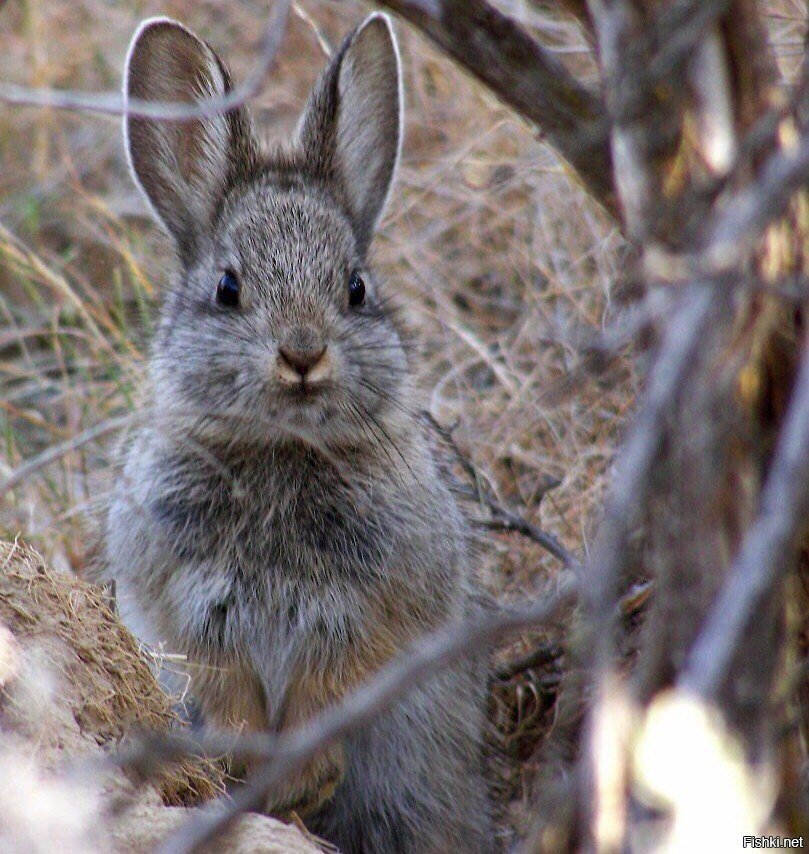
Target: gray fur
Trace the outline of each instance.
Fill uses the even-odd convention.
[[[183,126],[132,119],[125,128],[130,161],[138,181],[176,245],[181,267],[167,296],[150,363],[151,393],[146,426],[132,437],[106,521],[102,576],[116,579],[120,610],[136,634],[189,657],[193,692],[211,725],[278,729],[296,725],[344,695],[423,634],[470,613],[474,597],[466,523],[434,458],[422,423],[413,412],[409,359],[392,310],[364,257],[395,172],[401,136],[401,87],[395,41],[387,18],[374,14],[348,37],[312,93],[295,141],[284,151],[264,152],[254,138],[245,110]],[[411,693],[375,725],[327,752],[271,796],[270,812],[300,811],[311,828],[348,852],[483,852],[492,848],[488,803],[481,769],[485,694],[485,671],[480,663],[458,666]],[[174,22],[148,21],[138,30],[128,57],[126,91],[133,96],[187,101],[228,88],[228,71],[210,47]],[[283,348],[327,349],[309,374],[316,393],[305,395],[278,353]],[[225,268],[235,271],[241,283],[241,305],[230,310],[215,301],[216,283]],[[360,269],[369,293],[365,307],[348,306],[348,279],[353,269]]]

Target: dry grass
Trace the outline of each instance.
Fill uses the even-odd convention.
[[[375,251],[380,269],[404,294],[422,350],[427,405],[440,422],[457,425],[455,436],[500,497],[580,554],[586,552],[618,437],[633,403],[637,382],[633,361],[622,351],[601,359],[596,345],[615,318],[610,295],[621,275],[622,241],[615,228],[571,181],[556,158],[531,132],[402,24],[408,114],[403,169]],[[118,121],[27,108],[4,109],[0,129],[0,479],[56,443],[67,442],[136,408],[144,351],[170,257],[125,171]],[[5,50],[0,57],[0,78],[14,82],[91,90],[116,88],[128,39],[140,17],[170,13],[205,35],[226,56],[241,79],[255,54],[268,4],[251,0],[240,3],[77,0],[69,4],[29,0],[1,8]],[[80,570],[86,551],[86,511],[109,486],[114,440],[107,434],[32,472],[10,495],[0,498],[0,535],[22,535],[62,570]],[[273,77],[252,108],[265,129],[288,130],[324,58],[320,37],[332,43],[368,9],[360,3],[301,0]],[[554,562],[534,545],[505,534],[491,536],[486,581],[492,591],[510,600],[533,595],[555,571]],[[594,80],[595,66],[575,25],[539,3],[500,0],[500,6],[541,31],[543,39],[585,79]],[[553,718],[554,685],[522,681],[515,685],[500,724],[512,737],[532,731],[528,744],[512,744],[514,756],[524,757]],[[794,68],[803,39],[802,5],[798,0],[777,0],[770,21],[785,66]],[[560,482],[540,503],[549,481]]]
[[[53,745],[48,745],[50,733],[46,728],[33,739],[30,729],[35,712],[27,700],[16,699],[13,661],[6,675],[0,666],[0,687],[11,687],[10,693],[2,692],[1,728],[15,733],[19,729],[38,743],[39,753],[75,752],[68,733],[75,732],[75,740],[92,746],[114,744],[127,735],[145,731],[165,731],[177,721],[170,700],[160,688],[136,642],[111,611],[101,589],[63,573],[53,573],[38,554],[18,544],[0,541],[0,626],[13,637],[13,646],[3,646],[7,651],[16,648],[29,654],[40,645],[47,653],[48,664],[59,680],[59,707],[67,710],[72,719],[68,726],[53,728]],[[191,759],[166,767],[156,784],[166,805],[192,805],[220,794],[224,789],[224,774],[218,765],[207,760]],[[26,678],[38,678],[36,673],[27,673]]]

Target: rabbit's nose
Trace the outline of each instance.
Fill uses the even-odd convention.
[[[283,346],[279,348],[279,360],[284,363],[298,373],[302,379],[321,361],[326,351],[326,346],[312,347],[302,349]]]

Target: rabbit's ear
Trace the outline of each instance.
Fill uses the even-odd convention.
[[[300,138],[309,166],[316,173],[334,182],[352,218],[358,241],[363,251],[370,242],[378,219],[384,207],[399,157],[402,132],[402,85],[398,49],[390,20],[386,15],[377,13],[370,16],[349,35],[314,89],[301,122]]]
[[[192,257],[200,235],[211,225],[222,196],[237,170],[248,168],[254,149],[249,119],[243,107],[224,113],[216,113],[189,121],[149,119],[126,116],[124,120],[125,145],[133,173],[157,216],[175,239],[184,260]],[[222,98],[231,88],[228,71],[214,51],[181,24],[166,18],[144,20],[133,37],[125,64],[124,93],[126,102],[136,99],[154,102],[177,102],[193,104],[211,98]]]

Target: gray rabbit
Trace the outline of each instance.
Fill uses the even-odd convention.
[[[123,131],[133,174],[177,250],[178,270],[167,292],[150,359],[150,390],[143,425],[127,442],[123,468],[105,518],[99,576],[116,580],[121,613],[136,635],[188,656],[192,691],[208,725],[275,731],[300,724],[350,691],[425,633],[470,614],[476,606],[467,525],[433,451],[426,426],[414,411],[411,372],[395,309],[365,258],[396,170],[402,134],[402,89],[397,44],[388,18],[375,13],[349,34],[314,88],[292,143],[269,152],[258,143],[244,107],[187,122],[127,118]],[[272,793],[267,810],[281,815],[295,809],[311,829],[347,852],[485,852],[493,849],[490,812],[483,770],[486,668],[481,661],[457,666],[410,693],[375,724],[328,751]],[[223,96],[232,88],[225,64],[208,45],[175,21],[150,18],[134,35],[125,70],[125,95],[131,99],[182,103]]]

